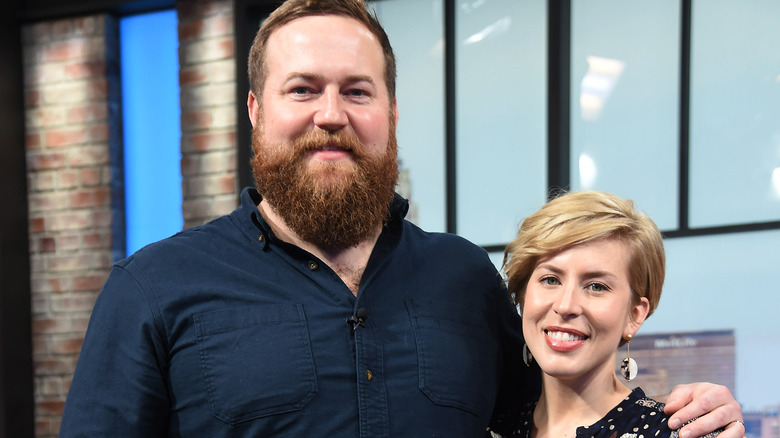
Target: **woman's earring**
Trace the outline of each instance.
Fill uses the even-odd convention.
[[[528,348],[527,344],[524,343],[522,351],[523,355],[523,362],[527,365],[525,366],[530,366],[533,360],[533,356]]]
[[[621,373],[624,379],[628,381],[633,380],[636,376],[638,371],[638,367],[636,361],[630,357],[630,341],[633,337],[632,334],[626,335],[627,345],[627,356],[623,360],[620,367]]]

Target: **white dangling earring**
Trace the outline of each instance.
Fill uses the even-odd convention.
[[[630,357],[630,341],[634,335],[631,334],[626,334],[627,345],[627,356],[623,360],[620,367],[621,373],[624,379],[628,381],[633,380],[636,376],[638,372],[638,366],[635,360]]]
[[[526,366],[530,366],[533,361],[533,357],[526,343],[524,343],[522,351],[523,355],[523,362],[524,362]]]

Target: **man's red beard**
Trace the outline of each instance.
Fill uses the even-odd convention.
[[[290,144],[268,144],[263,141],[262,116],[253,131],[252,140],[254,155],[251,162],[256,187],[258,191],[291,230],[304,240],[324,250],[336,250],[350,248],[369,239],[389,216],[389,206],[392,201],[398,176],[397,161],[397,144],[394,119],[390,124],[387,149],[383,155],[376,157],[366,155],[364,146],[355,135],[342,132],[330,134],[318,129],[301,135]],[[353,159],[352,163],[336,162],[318,162],[307,164],[307,153],[333,144],[350,152]]]

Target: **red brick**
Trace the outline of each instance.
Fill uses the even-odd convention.
[[[67,333],[71,330],[71,326],[68,320],[60,318],[38,318],[33,321],[33,334],[60,333]]]
[[[201,8],[200,13],[203,17],[222,13],[226,11],[232,11],[232,3],[219,0],[206,0],[199,2],[199,7]]]
[[[56,437],[60,427],[61,421],[59,416],[48,416],[36,415],[35,420],[35,431],[36,437]]]
[[[44,217],[39,216],[37,217],[31,217],[29,221],[30,226],[29,227],[31,233],[39,233],[45,231],[45,221]]]
[[[109,161],[108,149],[106,145],[100,145],[96,146],[88,146],[71,149],[68,153],[67,164],[71,166],[77,167],[103,164],[107,164]]]
[[[61,20],[52,22],[50,27],[51,35],[54,39],[63,39],[71,35],[71,25],[72,20]]]
[[[91,100],[100,100],[108,98],[108,90],[107,83],[105,79],[97,79],[92,81],[88,84],[87,97]]]
[[[31,287],[33,293],[40,294],[62,293],[70,289],[71,282],[70,277],[45,275],[46,276],[36,276],[32,278]]]
[[[179,73],[179,82],[180,86],[184,86],[203,83],[207,81],[207,74],[201,66],[192,67],[186,68],[181,69]]]
[[[82,244],[84,248],[88,248],[92,249],[99,248],[111,248],[112,239],[110,233],[89,232],[82,235]]]
[[[108,276],[104,274],[105,275],[96,275],[74,276],[73,279],[73,290],[78,292],[89,291],[99,291],[103,286]]]
[[[46,357],[44,358],[34,359],[34,372],[36,376],[67,375],[72,374],[74,369],[73,359],[70,359],[66,357]]]
[[[106,63],[102,60],[87,60],[85,61],[72,63],[64,67],[64,73],[67,78],[72,80],[89,78],[102,77],[106,74]]]
[[[39,243],[38,248],[40,252],[56,252],[56,239],[52,237],[43,237],[39,239]]]
[[[109,128],[107,124],[98,124],[100,125],[93,126],[89,128],[89,132],[88,136],[90,141],[95,142],[107,142],[109,138]]]
[[[178,31],[179,41],[182,42],[193,39],[200,38],[203,27],[203,20],[195,20],[193,21],[179,22]]]
[[[63,338],[53,339],[50,346],[50,353],[57,354],[70,354],[79,353],[80,350],[83,343],[83,337],[69,337]]]
[[[80,233],[62,233],[57,237],[59,251],[63,252],[66,251],[75,251],[81,249],[82,246],[81,243],[82,242]]]
[[[82,105],[77,105],[71,106],[68,110],[67,119],[69,123],[81,123],[106,120],[108,109],[106,103],[103,102],[99,103],[93,103]]]
[[[77,209],[98,206],[102,206],[109,205],[110,201],[110,190],[106,187],[100,187],[96,188],[86,188],[74,191],[70,197],[70,207]]]
[[[41,134],[37,132],[28,132],[26,135],[25,146],[27,150],[40,149],[41,147]]]
[[[235,149],[236,143],[236,139],[235,132],[212,132],[201,133],[188,136],[183,136],[183,151],[189,151],[202,152],[223,149]]]
[[[73,35],[82,36],[94,35],[103,21],[102,17],[94,16],[88,16],[86,17],[76,18],[72,20]]]
[[[70,169],[63,169],[57,172],[59,184],[58,187],[61,189],[68,189],[76,187],[79,185],[79,180],[80,175],[78,170]]]
[[[61,108],[39,107],[26,112],[26,126],[33,128],[50,127],[64,124],[66,120],[66,113],[64,109]]]
[[[36,403],[37,413],[43,414],[56,415],[61,415],[63,411],[65,402],[64,400],[46,400],[42,401],[37,401]]]
[[[45,133],[45,143],[47,147],[59,147],[76,145],[85,143],[87,140],[88,134],[85,129],[71,129],[69,130],[52,130]]]
[[[211,122],[211,114],[207,111],[187,111],[182,108],[181,119],[181,126],[182,132],[191,130],[208,128]]]
[[[75,39],[74,40],[60,41],[53,42],[42,50],[41,61],[46,62],[61,61],[69,59],[76,58],[83,56],[85,52],[85,44],[83,40]]]
[[[67,209],[67,205],[63,196],[56,192],[45,192],[43,193],[36,193],[32,194],[28,197],[29,209],[32,212],[51,211]]]
[[[191,0],[181,0],[176,2],[177,15],[180,23],[188,21],[197,18],[199,10],[198,6],[198,2]]]
[[[57,177],[60,172],[54,171],[42,171],[28,174],[28,179],[30,182],[29,187],[30,193],[53,190],[57,189]]]
[[[40,90],[35,89],[31,90],[27,90],[25,93],[25,105],[27,108],[37,106],[41,104],[41,94]]]
[[[67,211],[49,214],[46,219],[47,227],[47,231],[56,231],[80,229],[84,229],[94,225],[93,213],[86,211]]]
[[[85,168],[80,170],[80,181],[83,186],[95,186],[101,184],[101,173],[99,169],[95,168]]]
[[[51,307],[54,312],[72,314],[75,312],[91,312],[97,293],[70,293],[51,297]]]
[[[52,169],[62,168],[66,162],[66,154],[61,152],[46,152],[44,153],[35,153],[27,155],[27,159],[28,171]]]
[[[228,82],[235,83],[236,78],[235,67],[235,63],[233,59],[229,59],[227,60],[211,62],[203,66],[208,72],[208,78],[211,83]]]

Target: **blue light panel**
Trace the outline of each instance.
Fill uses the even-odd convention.
[[[147,244],[178,232],[183,224],[181,209],[182,197],[181,188],[180,113],[177,19],[176,12],[172,10],[127,17],[120,20],[120,38],[126,217],[126,237],[127,253],[130,254]]]

